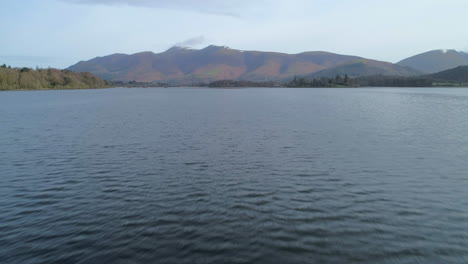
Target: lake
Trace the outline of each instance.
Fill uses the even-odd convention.
[[[0,92],[0,263],[305,263],[468,263],[468,89],[444,88],[275,89],[141,88],[118,89]]]

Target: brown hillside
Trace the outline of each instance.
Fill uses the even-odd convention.
[[[296,54],[289,54],[273,52],[243,51],[217,46],[209,46],[200,50],[175,47],[161,53],[144,52],[131,55],[117,54],[97,58],[87,61],[83,61],[68,68],[70,70],[80,72],[91,72],[107,80],[124,81],[155,82],[166,82],[182,84],[201,82],[210,82],[224,79],[258,81],[272,81],[308,75],[329,69],[361,61],[372,63],[378,62],[354,56],[341,55],[327,52],[307,52]],[[411,75],[413,72],[402,66],[391,64],[391,67],[382,67],[381,73],[385,74],[387,69],[391,74]]]

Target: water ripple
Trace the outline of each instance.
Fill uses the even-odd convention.
[[[53,91],[41,93],[2,93],[0,100],[0,252],[0,263],[262,263],[462,263],[468,263],[468,198],[466,190],[468,113],[465,90],[424,90],[411,92],[398,90],[285,90],[281,89],[209,90],[177,89],[116,89],[101,91]]]

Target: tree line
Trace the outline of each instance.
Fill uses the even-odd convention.
[[[394,76],[377,75],[373,76],[358,77],[352,78],[347,75],[342,76],[338,75],[334,78],[325,78],[327,77],[309,79],[296,77],[284,86],[291,87],[311,87],[322,88],[357,87],[433,87],[433,79],[429,77],[423,76],[414,77]]]
[[[0,90],[26,90],[49,89],[78,89],[101,88],[109,87],[108,83],[100,78],[90,73],[80,73],[67,70],[49,69],[38,69],[34,70],[26,67],[22,68],[13,68],[4,64],[0,66]]]
[[[242,80],[237,80],[239,81],[233,80],[221,80],[219,81],[215,81],[208,84],[208,87],[218,87],[222,88],[229,87],[275,87],[280,85],[278,84],[270,81],[266,82],[258,82]]]
[[[285,84],[288,87],[310,87],[319,88],[324,87],[322,88],[341,87],[349,87],[356,86],[356,82],[347,75],[343,76],[337,74],[335,78],[325,78],[327,77],[309,79],[305,78],[298,78],[296,75],[293,80]]]

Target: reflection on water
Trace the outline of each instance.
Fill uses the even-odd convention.
[[[422,263],[468,263],[468,161],[468,89],[188,89],[123,89],[0,93],[0,257],[1,263]]]

